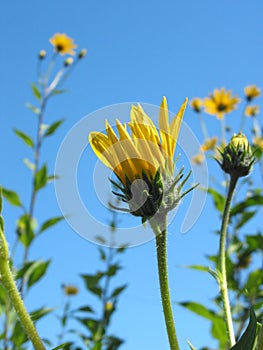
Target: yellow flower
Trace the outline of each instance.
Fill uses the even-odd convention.
[[[167,102],[165,96],[161,104],[159,114],[159,132],[150,118],[144,111],[140,104],[131,107],[129,127],[130,133],[128,132],[126,124],[122,124],[116,119],[116,127],[118,131],[119,138],[106,120],[106,135],[99,132],[90,132],[89,139],[92,149],[100,160],[116,174],[122,185],[110,180],[115,187],[123,193],[112,192],[120,199],[129,205],[129,209],[121,208],[120,210],[127,211],[136,216],[141,216],[143,222],[150,219],[158,211],[159,218],[160,217],[175,207],[184,194],[180,195],[181,186],[176,186],[182,175],[182,170],[178,176],[173,179],[174,165],[173,159],[179,131],[183,116],[188,101],[187,98],[176,115],[169,124]]]
[[[64,287],[64,293],[69,296],[73,295],[77,295],[79,291],[78,288],[72,285],[67,285],[65,286]]]
[[[191,160],[193,164],[200,165],[204,162],[205,157],[203,153],[199,153],[192,157],[192,160]]]
[[[198,113],[200,113],[202,109],[203,103],[202,99],[198,98],[193,98],[189,103],[189,104],[194,111]]]
[[[113,171],[125,186],[127,178],[131,183],[137,179],[141,179],[144,173],[149,179],[153,179],[159,167],[164,174],[167,169],[171,175],[174,169],[173,160],[178,135],[181,123],[188,99],[186,99],[175,118],[169,124],[167,102],[165,96],[160,107],[159,120],[160,136],[157,129],[152,121],[140,105],[131,107],[129,127],[131,131],[131,137],[127,130],[127,126],[116,120],[116,125],[119,135],[119,139],[110,125],[106,122],[106,135],[99,132],[90,132],[89,139],[92,148],[95,153],[102,162]]]
[[[263,153],[263,138],[261,137],[255,137],[253,140],[254,145],[258,146]]]
[[[74,39],[73,39],[69,37],[64,33],[56,33],[49,41],[54,47],[55,51],[56,51],[62,55],[66,54],[75,55],[75,51],[73,50],[78,46],[74,43]]]
[[[256,116],[259,112],[259,107],[255,105],[251,106],[247,106],[244,113],[245,113],[246,116],[251,117]]]
[[[207,139],[205,140],[203,145],[201,145],[200,150],[204,152],[206,151],[215,149],[215,148],[217,141],[217,137],[213,137],[209,139]]]
[[[246,97],[247,101],[250,101],[259,96],[261,92],[259,88],[255,85],[250,85],[252,86],[246,86],[244,89],[244,90]]]
[[[205,112],[211,115],[215,115],[218,119],[222,119],[223,118],[225,114],[229,113],[235,109],[237,104],[241,101],[240,100],[236,95],[234,96],[230,95],[232,94],[231,90],[226,92],[225,88],[221,88],[221,90],[215,89],[213,94],[210,94],[209,97],[204,99],[204,102]]]

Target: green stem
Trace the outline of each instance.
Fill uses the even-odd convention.
[[[156,236],[157,259],[158,263],[158,269],[160,289],[162,302],[167,332],[169,340],[170,348],[172,350],[180,350],[179,345],[176,333],[171,304],[171,300],[170,295],[168,277],[167,254],[167,244],[166,246],[167,233],[166,226],[167,228],[166,218],[165,221],[165,225],[163,230],[160,230],[158,225],[151,224],[153,230]]]
[[[259,350],[263,350],[263,331],[262,327],[263,327],[262,325],[261,328],[259,332],[259,336],[257,348],[255,349]]]
[[[1,282],[4,287],[5,288],[11,302],[14,307],[22,325],[28,337],[31,341],[33,345],[35,350],[46,350],[40,338],[30,317],[27,311],[18,291],[11,271],[9,265],[8,247],[2,228],[0,228],[0,268]]]
[[[231,205],[232,200],[235,188],[238,178],[237,176],[231,176],[230,181],[229,187],[222,220],[222,224],[220,234],[219,262],[220,276],[219,280],[220,288],[223,304],[227,332],[229,343],[231,347],[236,343],[234,332],[233,322],[232,321],[231,310],[228,293],[227,281],[226,262],[226,244],[227,228],[229,221]]]

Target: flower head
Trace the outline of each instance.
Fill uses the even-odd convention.
[[[202,99],[198,98],[193,98],[189,103],[189,104],[193,110],[197,113],[200,113],[202,109],[203,103]]]
[[[206,151],[213,150],[214,150],[217,143],[217,137],[213,137],[209,139],[207,139],[205,140],[203,145],[201,145],[200,150],[204,152]]]
[[[203,153],[199,153],[195,155],[194,155],[191,160],[193,164],[200,165],[204,162],[205,157]]]
[[[255,105],[252,106],[252,105],[248,106],[247,106],[245,110],[245,112],[244,112],[247,117],[252,117],[256,116],[259,112],[259,107]]]
[[[236,95],[232,97],[232,93],[230,89],[230,91],[226,91],[225,88],[221,88],[221,90],[215,89],[213,94],[210,94],[209,97],[204,99],[204,102],[205,112],[211,115],[215,115],[218,119],[222,119],[223,118],[225,114],[229,113],[235,109],[237,104],[241,101],[240,100]]]
[[[106,135],[99,132],[90,132],[89,139],[92,149],[101,161],[112,170],[120,181],[121,185],[111,180],[115,187],[122,192],[122,194],[114,193],[129,205],[130,211],[133,215],[142,217],[146,219],[154,215],[162,203],[171,210],[171,206],[175,205],[175,185],[172,178],[174,170],[174,163],[173,159],[180,127],[183,116],[187,103],[187,98],[176,115],[169,124],[167,101],[164,96],[161,104],[159,114],[159,132],[150,118],[144,111],[140,104],[131,107],[129,127],[130,133],[128,132],[127,125],[123,124],[116,120],[116,127],[118,131],[119,138],[106,120]],[[168,191],[170,196],[163,196]]]
[[[64,62],[64,66],[66,67],[70,66],[73,62],[74,61],[72,57],[70,57],[66,58],[66,60]]]
[[[65,285],[64,287],[64,291],[65,295],[71,296],[72,295],[77,295],[79,291],[77,287],[72,285]]]
[[[62,55],[67,54],[71,55],[75,55],[75,51],[73,50],[78,46],[74,43],[74,39],[73,39],[69,37],[64,33],[56,33],[49,41],[54,47],[55,51]]]
[[[38,55],[39,59],[41,60],[45,58],[46,56],[46,51],[44,50],[40,50],[40,51]]]
[[[252,166],[255,161],[251,148],[247,139],[245,135],[241,133],[237,134],[234,134],[229,143],[229,144],[220,151],[221,161],[217,160],[221,167],[224,171],[232,176],[238,177],[242,177],[248,175],[252,169]]]
[[[244,88],[244,92],[247,100],[249,102],[253,100],[255,98],[259,96],[261,92],[259,88],[255,85],[250,85],[252,86],[247,86]]]

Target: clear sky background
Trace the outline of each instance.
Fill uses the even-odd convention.
[[[25,101],[34,102],[29,83],[36,80],[36,64],[38,51],[45,48],[50,56],[53,49],[47,40],[57,32],[64,32],[74,38],[79,48],[86,48],[88,53],[67,82],[68,93],[51,100],[46,113],[46,124],[65,116],[65,122],[54,138],[49,139],[43,150],[43,160],[47,160],[52,173],[59,147],[67,132],[86,115],[108,105],[132,101],[143,102],[158,105],[163,95],[167,95],[170,111],[177,111],[185,97],[205,96],[215,88],[224,86],[242,97],[244,85],[255,84],[262,87],[262,71],[263,53],[262,44],[263,4],[261,0],[217,1],[206,0],[122,1],[118,0],[74,1],[61,0],[40,2],[29,0],[2,2],[0,14],[1,42],[0,68],[1,72],[0,91],[1,101],[0,116],[1,184],[18,192],[24,202],[28,203],[30,190],[29,172],[22,162],[23,157],[31,157],[29,150],[21,144],[12,131],[13,126],[33,135],[35,128],[34,116],[25,106]],[[125,339],[123,350],[168,349],[168,345],[159,294],[154,241],[127,250],[122,261],[124,268],[119,275],[117,283],[128,283],[129,287],[122,296],[112,326],[112,332]],[[77,306],[90,302],[79,277],[79,273],[88,273],[97,268],[98,260],[97,247],[74,232],[64,221],[45,233],[35,244],[31,253],[32,258],[53,259],[48,274],[28,296],[27,303],[32,309],[42,305],[59,306],[61,302],[60,283],[72,283],[80,288],[80,295],[73,301]],[[205,255],[217,252],[218,239],[213,233],[221,224],[208,198],[199,220],[187,234],[180,234],[180,219],[189,202],[187,198],[180,207],[181,214],[175,217],[170,229],[168,248],[172,301],[193,300],[209,304],[218,289],[210,276],[185,269],[179,266],[195,264],[207,264]],[[189,339],[198,348],[205,344],[215,346],[209,335],[209,323],[174,304],[175,320],[182,350],[188,349],[185,340]],[[36,217],[41,221],[60,214],[52,183],[38,198]],[[7,204],[4,209],[7,236],[11,243],[14,239],[14,223],[20,212]],[[39,324],[40,333],[54,340],[59,328],[57,320],[52,316]],[[197,116],[188,108],[184,119],[202,143],[202,136]],[[89,165],[87,160],[87,174],[82,160],[81,169],[80,188],[89,187],[92,182]],[[205,116],[212,136],[218,134],[219,124],[215,117]],[[227,122],[237,131],[240,119],[241,109],[227,117]],[[214,175],[218,167],[210,162],[210,175]],[[96,159],[87,151],[86,159],[93,164]],[[92,203],[95,199],[90,195],[86,203]]]

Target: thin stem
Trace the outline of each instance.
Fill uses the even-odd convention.
[[[222,142],[225,146],[226,142],[226,133],[225,122],[225,118],[224,116],[221,120],[221,136]]]
[[[199,120],[202,132],[205,139],[209,139],[208,131],[207,130],[204,120],[203,116],[200,112],[199,114]]]
[[[6,240],[2,229],[0,227],[0,268],[1,282],[6,291],[11,302],[14,307],[22,325],[28,337],[31,341],[33,345],[35,350],[46,350],[40,338],[30,317],[25,307],[22,299],[19,293],[11,272],[9,265],[9,259],[8,248]]]
[[[227,197],[224,209],[220,234],[219,262],[220,277],[219,280],[221,294],[222,298],[226,324],[227,332],[229,343],[231,347],[235,344],[236,340],[235,339],[233,323],[231,314],[231,310],[228,293],[227,279],[226,264],[226,243],[227,229],[229,221],[231,205],[232,200],[236,184],[237,184],[238,177],[234,176],[231,176],[228,191]]]
[[[261,325],[261,328],[259,332],[259,336],[257,348],[255,349],[259,350],[263,350],[263,330]]]
[[[167,224],[165,218],[165,228],[161,231],[157,225],[151,224],[153,230],[156,236],[156,242],[157,256],[158,266],[159,282],[162,302],[167,332],[169,340],[170,348],[172,350],[180,350],[179,345],[176,333],[171,304],[171,300],[170,295],[168,277],[167,254],[167,248],[166,243],[167,233],[166,228]]]
[[[248,103],[247,101],[244,107],[241,119],[240,127],[239,132],[243,132],[243,130],[245,125],[246,117],[245,112],[247,105],[248,107]]]

